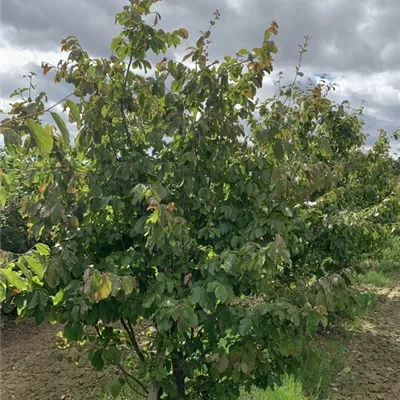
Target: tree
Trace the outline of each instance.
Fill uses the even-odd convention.
[[[73,147],[63,117],[51,110],[55,125],[42,125],[41,118],[46,110],[44,94],[12,105],[11,118],[2,121],[1,128],[10,156],[34,160],[31,170],[19,172],[30,182],[30,190],[23,193],[20,212],[29,219],[35,240],[52,237],[53,249],[41,244],[17,259],[9,257],[1,265],[1,287],[16,292],[15,302],[22,316],[33,316],[41,323],[47,306],[52,319],[63,323],[66,342],[90,345],[89,358],[96,370],[108,363],[119,366],[122,375],[110,389],[116,397],[124,383],[147,399],[231,399],[238,395],[240,386],[272,384],[285,369],[294,368],[307,349],[308,336],[327,323],[327,315],[349,305],[358,297],[351,287],[352,273],[344,259],[332,269],[321,268],[320,262],[326,259],[326,254],[310,260],[307,255],[321,252],[308,218],[306,201],[323,199],[342,183],[344,165],[363,142],[356,113],[346,114],[323,94],[326,87],[320,84],[302,91],[295,83],[265,102],[256,99],[257,91],[262,87],[264,75],[272,72],[272,56],[278,51],[270,37],[278,33],[275,21],[266,31],[261,45],[250,51],[243,49],[222,62],[210,61],[207,50],[212,26],[219,17],[219,12],[181,62],[164,57],[154,67],[147,58],[150,51],[159,56],[189,36],[184,27],[169,33],[155,27],[162,16],[150,10],[155,1],[134,1],[115,17],[122,33],[112,40],[110,58],[91,58],[72,35],[62,41],[62,50],[68,52],[68,60],[54,67],[44,63],[42,71],[56,70],[55,81],[71,83],[73,90],[64,103],[69,119],[79,130]],[[354,145],[342,147],[334,130],[338,119],[352,122]],[[12,192],[13,182],[3,170],[1,175],[3,206],[6,192]],[[328,212],[323,208],[311,217],[326,231],[330,229],[319,222]],[[152,26],[146,22],[151,14],[156,17]],[[331,240],[347,241],[339,234]]]

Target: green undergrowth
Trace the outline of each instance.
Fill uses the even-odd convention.
[[[368,284],[379,287],[387,286],[390,282],[390,280],[387,276],[383,271],[370,270],[367,273],[359,275],[358,279],[361,284]]]
[[[359,276],[358,279],[359,283],[372,285],[378,287],[389,286],[393,279],[398,279],[398,275],[400,270],[400,237],[394,234],[388,241],[387,245],[378,258],[377,269],[367,271]]]
[[[239,400],[308,400],[309,398],[304,395],[303,386],[300,380],[295,378],[292,376],[286,375],[283,380],[282,386],[277,386],[277,385],[273,388],[269,388],[265,390],[255,388],[247,394],[243,393]]]
[[[388,274],[395,273],[400,271],[400,236],[395,235],[397,236],[393,236],[389,239],[387,247],[383,250],[380,256],[379,262],[379,266],[380,270]]]
[[[303,392],[307,399],[326,400],[330,398],[331,392],[331,384],[337,375],[344,367],[347,355],[347,350],[340,342],[336,336],[332,338],[328,336],[323,338],[314,345],[317,349],[312,357],[312,353],[299,372],[298,379],[302,382]]]

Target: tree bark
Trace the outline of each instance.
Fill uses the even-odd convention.
[[[148,393],[147,400],[158,400],[159,385],[158,382],[153,379],[152,378]]]
[[[158,400],[158,398],[160,387],[159,383],[153,378],[152,377],[148,393],[147,400]],[[156,354],[155,363],[158,364],[163,361],[165,354],[166,349],[159,349]]]
[[[180,399],[185,399],[185,377],[183,369],[183,359],[182,354],[180,350],[174,350],[171,355],[172,361],[173,370],[173,374],[177,387],[177,391]],[[174,321],[171,331],[172,333],[177,331],[177,323],[178,322]]]

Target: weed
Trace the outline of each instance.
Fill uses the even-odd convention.
[[[342,345],[333,340],[324,340],[315,351],[318,358],[310,357],[306,361],[299,372],[299,379],[302,383],[305,395],[312,399],[321,399],[326,400],[330,398],[331,388],[331,384],[337,375],[344,367],[347,355],[347,349]]]
[[[292,376],[286,375],[283,380],[282,386],[276,386],[272,389],[268,388],[264,390],[255,388],[251,390],[249,394],[242,394],[239,400],[307,400],[308,398],[304,396],[303,391],[302,383],[298,380]]]
[[[380,287],[388,285],[390,283],[390,279],[381,271],[371,270],[366,273],[358,276],[360,277],[358,277],[360,283],[365,284],[369,284]]]

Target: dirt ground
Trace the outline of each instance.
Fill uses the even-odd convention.
[[[1,400],[23,399],[36,400],[78,400],[94,398],[95,389],[105,384],[106,378],[105,373],[96,372],[86,360],[78,365],[55,359],[55,350],[57,353],[56,334],[61,327],[45,323],[37,327],[34,321],[26,320],[17,325],[14,321],[10,320],[4,322],[1,334],[1,377],[0,381],[1,395]]]
[[[348,365],[342,373],[334,387],[334,400],[343,400],[347,399],[356,400],[400,400],[400,285],[375,290],[378,296],[374,307],[362,318],[361,323],[357,331],[345,345],[349,351]]]

